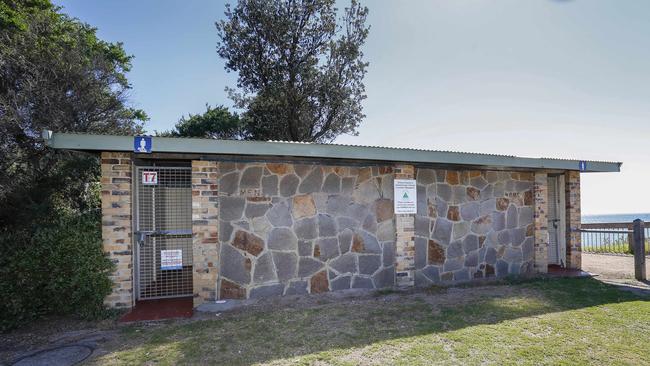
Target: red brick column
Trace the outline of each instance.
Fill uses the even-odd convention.
[[[580,171],[569,171],[565,174],[566,212],[567,216],[566,241],[567,267],[574,269],[581,269],[581,234],[576,230],[580,230],[581,220],[580,189]]]
[[[218,171],[217,162],[209,161],[192,161],[192,220],[193,242],[193,283],[194,303],[195,307],[207,301],[214,301],[216,297],[216,292],[218,269],[218,216],[219,212],[218,203]]]
[[[395,258],[396,282],[396,287],[410,287],[414,286],[415,254],[414,230],[415,220],[415,214],[395,214],[396,240],[396,254]],[[415,179],[415,168],[411,165],[396,165],[394,168],[394,179]]]
[[[113,286],[111,294],[105,299],[105,304],[112,308],[128,308],[134,305],[133,288],[133,254],[132,231],[132,199],[131,190],[132,162],[130,153],[116,152],[101,152],[101,186],[102,230],[102,243],[104,251],[115,265],[115,270],[110,276]]]

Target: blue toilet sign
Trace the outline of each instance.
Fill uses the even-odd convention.
[[[152,151],[152,137],[150,136],[135,136],[134,139],[134,152],[139,153],[151,153]]]
[[[587,169],[587,162],[585,161],[579,161],[579,170],[582,171],[586,171]]]

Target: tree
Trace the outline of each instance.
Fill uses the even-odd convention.
[[[43,129],[65,132],[124,134],[140,133],[146,116],[143,111],[129,107],[127,98],[130,86],[125,75],[131,68],[131,57],[126,54],[120,43],[109,43],[98,39],[94,28],[64,14],[48,0],[0,0],[0,254],[0,297],[10,300],[0,302],[0,331],[45,314],[71,314],[90,317],[101,314],[103,298],[110,292],[111,284],[108,273],[113,265],[102,252],[98,197],[99,165],[97,156],[85,153],[53,151],[42,144],[40,137]]]
[[[244,128],[243,138],[261,140],[277,139],[294,141],[325,142],[331,141],[340,134],[356,134],[356,129],[364,117],[361,102],[366,98],[363,80],[368,63],[364,61],[361,49],[370,30],[365,24],[368,10],[355,0],[343,12],[337,24],[337,11],[334,0],[240,0],[234,8],[227,5],[225,14],[227,19],[216,23],[220,41],[217,48],[218,54],[226,60],[225,70],[238,72],[237,90],[227,88],[235,106],[245,111],[242,116]]]
[[[61,132],[128,134],[142,132],[142,122],[147,119],[145,112],[127,106],[127,98],[130,87],[125,74],[130,70],[132,57],[126,54],[121,43],[108,43],[97,38],[96,29],[64,14],[47,0],[0,0],[0,157],[0,223],[0,228],[34,216],[26,207],[40,207],[39,211],[46,212],[45,206],[52,205],[55,199],[60,203],[80,207],[85,204],[83,200],[87,179],[96,181],[98,170],[95,157],[79,153],[54,152],[46,148],[39,140],[43,128]],[[64,169],[68,175],[60,174]]]
[[[219,106],[214,108],[206,104],[206,113],[194,115],[190,114],[186,119],[184,116],[176,123],[174,130],[164,132],[159,134],[160,136],[177,137],[194,137],[220,139],[242,139],[246,138],[246,132],[238,115],[231,113],[225,106]]]

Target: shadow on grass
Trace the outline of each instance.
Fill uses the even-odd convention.
[[[511,285],[511,291],[496,291],[500,285],[490,286],[498,294],[472,298],[472,288],[465,289],[465,299],[459,298],[457,303],[438,306],[427,301],[427,297],[389,294],[394,297],[389,301],[380,296],[368,301],[349,300],[306,308],[283,308],[266,311],[259,309],[224,315],[220,319],[194,322],[180,325],[173,323],[153,329],[139,329],[135,326],[124,329],[125,343],[106,357],[109,362],[139,363],[153,360],[166,363],[254,364],[320,353],[324,351],[343,352],[347,349],[366,346],[378,342],[431,334],[439,334],[478,325],[488,325],[521,318],[644,299],[633,294],[624,292],[593,279],[540,279]],[[435,290],[427,296],[434,298],[454,295]]]

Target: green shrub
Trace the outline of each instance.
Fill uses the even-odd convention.
[[[27,321],[46,315],[56,315],[71,314],[84,318],[98,318],[106,312],[102,301],[111,291],[111,282],[108,276],[113,266],[109,259],[102,253],[101,240],[100,216],[98,211],[81,214],[64,211],[47,216],[48,218],[28,228],[8,228],[0,233],[0,299],[0,329],[5,330],[15,327]]]

